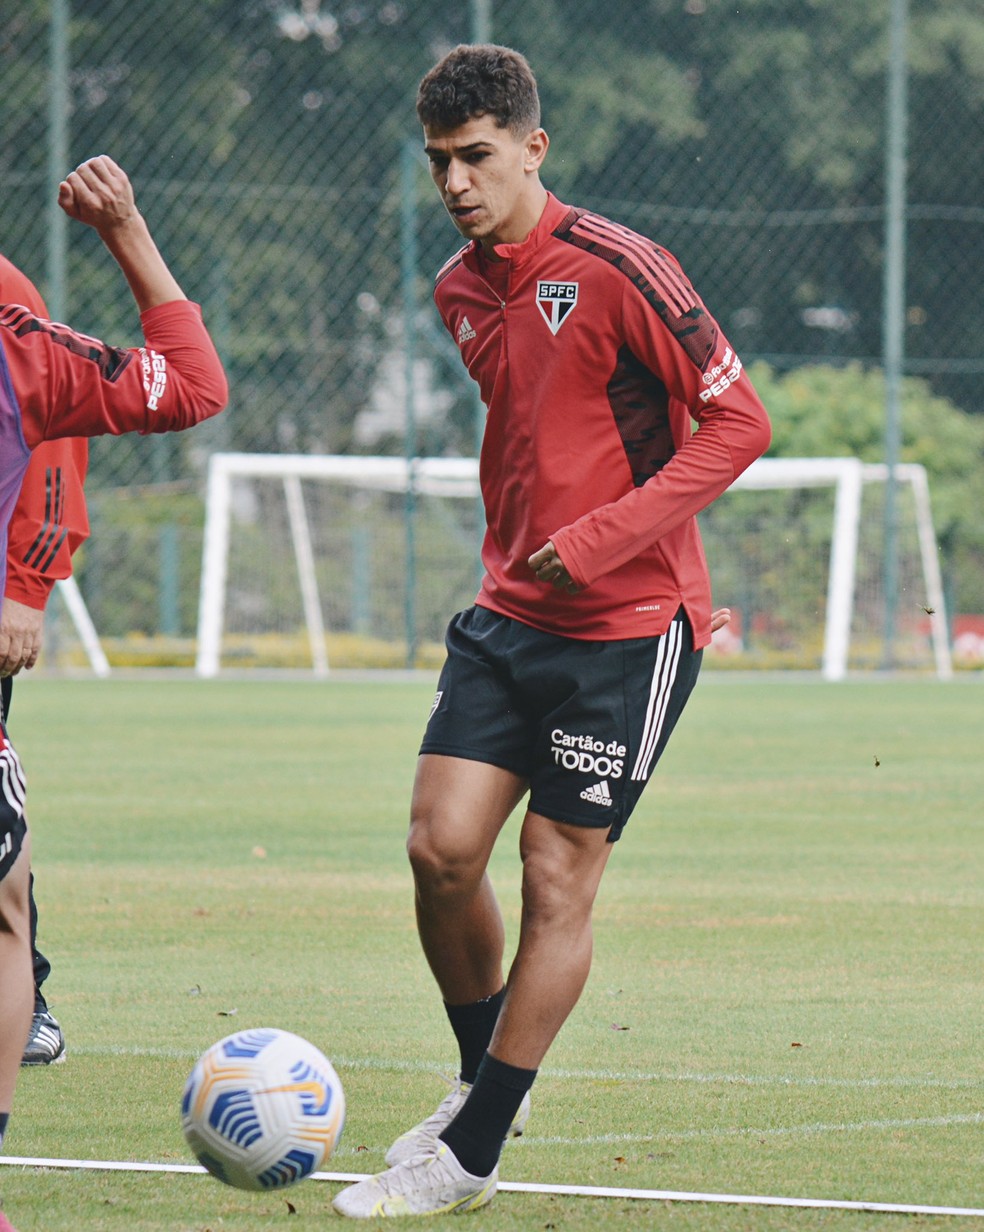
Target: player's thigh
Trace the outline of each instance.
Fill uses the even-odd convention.
[[[524,819],[520,837],[520,849],[523,866],[523,905],[530,910],[575,917],[590,911],[613,846],[605,829],[560,822],[529,810]]]
[[[489,763],[451,756],[424,753],[419,756],[412,798],[410,831],[408,846],[412,859],[437,863],[479,865],[483,870],[502,827],[527,790],[526,779]]]

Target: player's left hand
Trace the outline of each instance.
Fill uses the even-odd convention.
[[[101,234],[105,231],[127,226],[138,216],[132,186],[125,172],[109,156],[101,155],[83,162],[59,185],[58,204],[69,216],[94,228]]]
[[[44,624],[44,611],[14,601],[4,597],[0,619],[0,677],[12,676],[35,665],[42,647]]]
[[[572,579],[552,542],[548,541],[541,549],[529,557],[528,563],[539,581],[551,585],[556,589],[572,595],[578,593],[581,588]]]

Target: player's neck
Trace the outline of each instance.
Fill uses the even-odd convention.
[[[506,225],[494,236],[484,237],[479,241],[487,260],[500,261],[508,258],[508,254],[496,252],[497,246],[518,245],[526,241],[539,223],[548,200],[548,193],[537,177],[517,205]]]

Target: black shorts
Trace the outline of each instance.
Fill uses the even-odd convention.
[[[468,759],[498,766],[530,782],[529,809],[553,820],[609,830],[608,841],[616,842],[643,790],[695,685],[702,655],[694,649],[692,630],[682,608],[664,636],[610,641],[584,641],[542,632],[476,605],[452,619],[446,635],[447,658],[420,751]]]
[[[0,881],[4,878],[12,867],[21,850],[27,830],[25,815],[26,784],[23,772],[16,752],[7,739],[5,727],[0,721]]]

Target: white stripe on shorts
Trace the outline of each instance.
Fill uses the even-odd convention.
[[[676,677],[683,643],[684,623],[675,619],[666,634],[660,640],[651,685],[650,694],[641,744],[631,776],[632,781],[647,780],[651,771],[653,760],[659,741]]]
[[[19,818],[24,814],[26,799],[26,785],[24,775],[17,755],[12,746],[8,745],[0,751],[0,789],[14,815]]]

